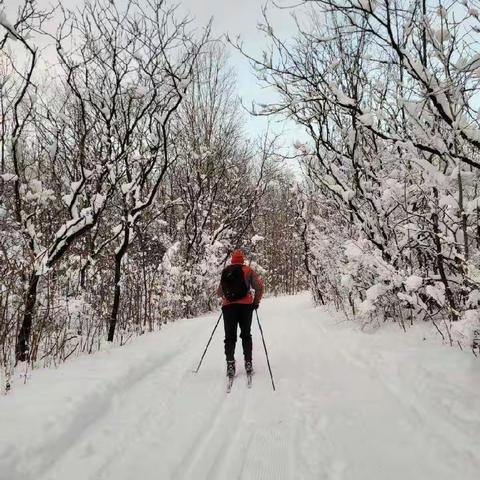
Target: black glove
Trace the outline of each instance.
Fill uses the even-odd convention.
[[[252,307],[253,310],[257,310],[259,306],[259,304],[254,303],[253,302]]]

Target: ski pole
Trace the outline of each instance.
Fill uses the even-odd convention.
[[[263,331],[261,325],[258,314],[257,310],[255,310],[258,324],[261,333],[263,345],[265,350],[268,368],[269,370],[272,383],[273,390],[276,391],[275,387],[274,380],[269,360],[267,348],[265,343]]]
[[[213,336],[223,314],[223,312],[221,312],[216,324],[213,330],[211,335],[204,352],[201,358],[197,368],[194,372],[194,373],[198,373],[199,370],[206,353],[209,346],[213,337]]]

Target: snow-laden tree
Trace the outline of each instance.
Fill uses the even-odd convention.
[[[298,185],[294,174],[287,166],[284,160],[278,155],[276,173],[275,171],[259,204],[258,213],[253,220],[253,230],[255,234],[251,239],[250,253],[256,263],[263,267],[263,277],[269,293],[274,295],[281,294],[294,294],[308,288],[304,258],[304,246],[297,222]]]
[[[2,161],[4,183],[11,184],[12,197],[6,199],[8,209],[13,212],[20,231],[28,244],[29,270],[22,318],[17,341],[17,360],[27,360],[30,352],[31,329],[36,307],[39,280],[53,269],[80,240],[87,239],[89,255],[78,263],[82,274],[101,249],[115,248],[114,294],[109,337],[113,336],[120,292],[121,263],[139,217],[150,207],[167,170],[175,159],[169,133],[169,124],[185,93],[193,64],[208,35],[208,31],[197,39],[189,30],[189,20],[176,18],[174,9],[161,0],[142,4],[133,0],[120,10],[111,2],[100,0],[87,3],[82,12],[63,9],[63,20],[54,38],[58,59],[57,81],[53,81],[42,90],[33,82],[37,50],[30,45],[23,30],[1,21],[11,38],[22,44],[30,55],[27,59],[27,74],[19,76],[17,92],[12,93],[11,134],[3,138],[6,154]],[[32,14],[25,17],[32,30],[41,19]]]
[[[81,103],[97,116],[95,135],[102,139],[101,161],[109,167],[108,179],[116,186],[112,207],[109,211],[109,220],[117,219],[118,224],[113,227],[113,238],[104,241],[99,248],[104,248],[105,241],[114,246],[114,294],[109,325],[108,340],[113,341],[120,303],[122,272],[122,263],[135,233],[135,227],[141,216],[151,207],[166,174],[178,157],[174,140],[170,131],[173,117],[183,99],[190,81],[194,65],[209,35],[209,28],[198,41],[189,30],[189,19],[176,19],[174,8],[168,7],[165,1],[159,0],[143,6],[141,2],[132,1],[121,11],[111,2],[88,3],[81,15],[69,11],[57,37],[57,50],[67,73],[68,83]],[[82,46],[66,55],[62,46],[65,42],[64,31]]]
[[[19,292],[18,278],[14,275],[23,274],[27,264],[32,264],[33,257],[38,253],[37,238],[26,211],[26,203],[30,201],[34,203],[44,197],[41,187],[38,183],[29,190],[26,184],[22,182],[27,160],[24,156],[25,142],[24,138],[32,118],[36,99],[37,87],[34,81],[34,75],[38,62],[38,50],[30,39],[31,35],[47,21],[51,13],[40,9],[35,1],[26,0],[19,5],[16,18],[11,23],[4,11],[0,9],[0,99],[1,116],[0,139],[1,150],[0,213],[5,233],[2,239],[2,264],[6,267],[0,288],[3,298],[8,299],[9,293],[14,295],[1,306],[4,320],[1,324],[7,326],[4,332],[2,327],[2,344],[8,343],[6,338],[11,338],[11,321],[23,303],[23,321],[18,338],[20,345],[29,334],[35,302],[38,279],[31,268],[28,274],[27,287],[24,293]],[[10,361],[8,350],[4,349],[2,359],[7,365]],[[21,349],[17,348],[18,356],[22,358]],[[32,196],[27,199],[28,192]],[[41,268],[38,264],[35,268]]]
[[[212,45],[200,58],[194,71],[192,84],[180,109],[178,122],[179,158],[170,178],[171,194],[175,201],[173,212],[179,245],[175,255],[178,274],[176,291],[183,315],[191,315],[217,305],[215,293],[221,269],[227,257],[236,246],[245,248],[248,244],[253,220],[257,213],[260,199],[269,180],[272,152],[264,149],[262,145],[247,141],[243,131],[243,117],[235,91],[236,86],[234,73],[228,66],[224,47],[218,43]]]
[[[261,58],[251,58],[259,79],[278,90],[279,101],[258,107],[257,114],[288,116],[304,127],[311,140],[297,146],[308,182],[306,203],[317,212],[334,209],[335,215],[307,217],[300,214],[303,235],[310,235],[305,247],[310,262],[319,264],[313,270],[316,276],[321,269],[335,271],[330,262],[340,263],[342,274],[336,276],[334,292],[343,292],[343,298],[367,319],[375,312],[398,319],[404,310],[429,318],[457,320],[466,313],[469,322],[476,314],[478,290],[478,213],[479,121],[477,117],[478,75],[475,46],[478,39],[478,20],[474,3],[441,2],[434,7],[422,1],[318,1],[300,2],[308,11],[308,16],[298,13],[298,34],[292,41],[280,38],[266,18],[262,28],[271,45]],[[334,259],[320,253],[330,232],[344,224],[343,234],[337,238],[343,254]],[[323,281],[319,291],[331,290],[333,286]]]

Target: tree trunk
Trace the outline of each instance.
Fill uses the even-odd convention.
[[[22,325],[18,334],[16,349],[16,362],[20,362],[27,361],[29,357],[29,344],[31,333],[33,316],[37,298],[37,289],[39,280],[39,276],[35,273],[32,273],[29,282],[25,304],[25,309],[24,311]]]
[[[117,253],[115,255],[115,264],[114,287],[114,296],[107,340],[112,343],[113,341],[117,322],[120,303],[121,291],[121,287],[120,283],[122,275],[121,268],[123,258],[127,251],[130,239],[130,228],[126,223],[123,242]]]
[[[113,342],[117,320],[120,301],[121,289],[120,285],[121,277],[121,266],[123,254],[121,257],[118,253],[115,257],[115,264],[114,287],[114,296],[112,309],[110,321],[109,326],[108,338],[106,339],[110,342]]]
[[[435,200],[435,210],[432,214],[433,227],[434,233],[433,237],[436,251],[436,262],[438,269],[438,271],[445,289],[445,294],[449,307],[450,318],[454,321],[458,320],[458,316],[453,293],[450,288],[445,270],[444,259],[440,236],[441,234],[439,225],[438,206],[438,191],[436,187],[433,189]]]
[[[465,262],[467,262],[469,258],[469,249],[468,226],[468,221],[467,216],[465,212],[464,206],[463,189],[463,184],[461,176],[461,169],[459,164],[458,169],[458,176],[459,198],[458,202],[459,204],[459,215],[461,219],[462,225],[462,229],[464,244],[464,258],[462,262],[462,273],[465,274]]]

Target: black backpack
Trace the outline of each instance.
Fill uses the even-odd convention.
[[[242,265],[228,265],[223,271],[221,277],[221,286],[224,297],[229,301],[235,301],[245,297],[249,293],[249,288],[245,279]]]

